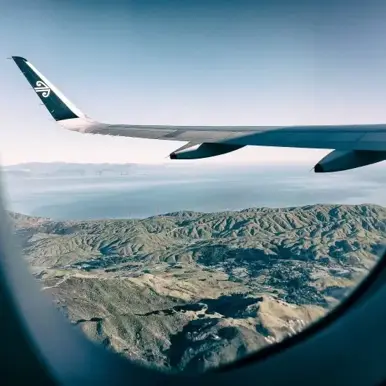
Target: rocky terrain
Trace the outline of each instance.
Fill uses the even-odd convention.
[[[33,273],[42,284],[42,290],[50,292],[57,307],[68,317],[75,327],[83,330],[89,338],[135,361],[167,371],[202,371],[231,361],[295,333],[322,316],[345,297],[376,262],[386,236],[386,209],[375,205],[335,206],[314,205],[300,208],[272,209],[262,208],[231,212],[214,213],[178,212],[140,220],[54,221],[11,213],[16,233]]]

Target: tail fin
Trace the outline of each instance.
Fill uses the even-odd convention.
[[[52,116],[57,121],[59,121],[77,118],[86,118],[86,116],[78,109],[47,79],[29,62],[24,58],[17,56],[11,56],[32,87]]]

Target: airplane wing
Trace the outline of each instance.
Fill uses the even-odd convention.
[[[15,62],[50,113],[60,126],[70,130],[82,133],[174,141],[188,141],[188,143],[175,151],[169,157],[173,159],[189,159],[210,157],[236,150],[248,145],[302,148],[329,149],[335,149],[323,163],[319,162],[315,170],[320,172],[344,170],[381,161],[386,159],[386,124],[334,125],[286,126],[199,126],[153,125],[112,124],[95,121],[86,115],[69,101],[66,97],[27,60],[18,56],[12,56]]]

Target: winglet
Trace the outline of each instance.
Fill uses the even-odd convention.
[[[18,56],[12,56],[12,58],[43,103],[52,116],[57,121],[59,121],[77,118],[86,118],[86,116],[77,108],[42,74],[25,58]]]

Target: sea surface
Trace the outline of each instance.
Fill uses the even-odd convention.
[[[86,175],[43,175],[20,176],[10,173],[4,173],[3,180],[7,208],[20,213],[57,219],[143,218],[155,215],[185,210],[212,212],[243,209],[253,207],[284,207],[314,204],[352,204],[373,203],[386,206],[386,164],[379,164],[346,172],[327,174],[316,174],[310,171],[310,166],[276,166],[264,165],[200,167],[158,167],[135,168],[127,174],[115,173],[97,175],[93,173]]]

